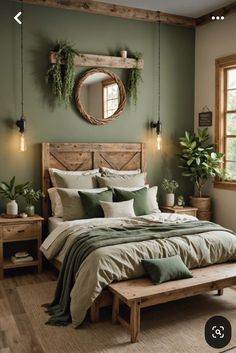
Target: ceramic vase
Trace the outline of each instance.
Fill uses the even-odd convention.
[[[27,205],[26,208],[25,213],[26,211],[26,213],[30,218],[30,216],[34,216],[35,214],[35,206],[33,205]]]
[[[6,207],[6,211],[7,215],[15,216],[18,215],[18,205],[15,200],[11,200],[7,203]]]
[[[169,207],[173,207],[175,203],[175,197],[174,193],[166,193],[165,196],[165,206]]]

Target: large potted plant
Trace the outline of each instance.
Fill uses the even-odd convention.
[[[9,183],[5,182],[0,182],[0,195],[4,197],[8,200],[6,207],[6,214],[10,216],[16,216],[18,213],[18,205],[16,201],[16,198],[23,193],[24,189],[28,186],[28,181],[24,184],[15,185],[15,175],[10,181]]]
[[[198,208],[198,218],[210,220],[211,216],[210,212],[211,210],[211,200],[209,196],[203,195],[203,190],[205,185],[208,180],[218,176],[221,177],[225,174],[221,167],[222,160],[224,155],[215,151],[215,147],[213,144],[209,144],[209,136],[207,128],[203,129],[198,129],[196,133],[190,134],[192,133],[185,132],[185,136],[180,138],[181,152],[180,158],[182,165],[179,167],[183,169],[182,175],[189,178],[195,184],[197,195],[189,197],[191,206]]]

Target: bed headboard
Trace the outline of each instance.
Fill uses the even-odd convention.
[[[145,145],[142,143],[42,143],[42,187],[45,197],[43,200],[43,215],[46,219],[51,215],[50,206],[50,202],[47,190],[51,187],[51,183],[48,168],[57,168],[63,170],[69,170],[71,171],[92,169],[102,167],[108,167],[114,169],[123,170],[140,169],[144,171],[146,167],[145,160]]]

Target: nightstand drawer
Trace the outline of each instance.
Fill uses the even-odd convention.
[[[22,223],[24,224],[14,225],[8,225],[3,227],[3,240],[9,240],[13,238],[20,238],[18,239],[25,238],[29,238],[36,237],[38,233],[37,230],[38,230],[37,223]]]
[[[183,212],[179,212],[179,214],[182,214],[194,216],[196,217],[196,211],[185,211]]]

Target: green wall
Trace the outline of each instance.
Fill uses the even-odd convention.
[[[154,132],[148,128],[150,121],[156,120],[156,76],[156,48],[157,41],[155,24],[146,22],[121,19],[113,17],[103,16],[30,5],[24,5],[24,19],[25,41],[24,55],[25,71],[25,113],[28,125],[27,137],[28,151],[23,153],[17,151],[18,134],[13,122],[20,117],[20,26],[12,19],[20,9],[20,4],[10,1],[0,0],[0,32],[1,46],[0,65],[1,69],[0,106],[0,180],[7,180],[15,174],[19,183],[31,179],[37,188],[41,185],[40,142],[146,142],[148,147],[148,181],[152,184],[157,184],[165,177],[176,177],[181,183],[180,192],[190,193],[191,188],[180,176],[176,155],[179,136],[186,130],[193,130],[194,56],[195,35],[194,30],[175,26],[161,25],[161,112],[163,125],[164,147],[161,156],[155,149]],[[145,63],[137,106],[129,104],[120,118],[105,126],[94,126],[89,124],[79,116],[73,105],[66,109],[62,106],[54,106],[50,93],[45,81],[45,75],[48,65],[48,53],[57,39],[68,40],[82,52],[98,54],[118,54],[119,50],[124,48],[142,52]],[[77,76],[86,69],[76,69]],[[122,78],[126,79],[123,71]]]

